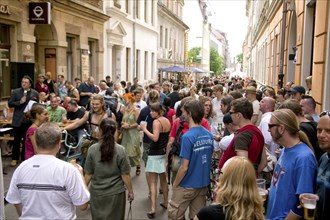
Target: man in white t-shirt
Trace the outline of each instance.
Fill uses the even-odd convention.
[[[14,172],[6,198],[9,203],[14,204],[20,219],[76,219],[76,206],[83,210],[87,208],[90,195],[82,175],[82,168],[76,164],[75,165],[58,159],[55,156],[60,147],[61,135],[61,130],[56,124],[50,123],[44,123],[37,129],[36,134],[37,154],[22,163]]]
[[[258,124],[257,124],[260,111],[259,110],[259,102],[256,98],[256,88],[253,86],[247,86],[246,90],[245,91],[245,97],[252,103],[253,107],[253,115],[251,119],[251,121],[254,125],[258,126]]]

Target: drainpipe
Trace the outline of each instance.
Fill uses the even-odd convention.
[[[286,19],[287,7],[286,0],[283,0],[283,5],[282,26],[281,37],[280,54],[279,72],[278,77],[278,84],[279,88],[283,88],[283,81],[284,75],[283,71],[284,59],[284,53],[285,39],[286,23]]]
[[[133,65],[133,69],[132,67],[133,73],[133,78],[135,77],[139,77],[137,76],[136,63],[136,38],[135,40],[136,36],[135,30],[136,26],[135,28],[136,25],[135,25],[137,17],[136,16],[136,4],[138,4],[139,3],[135,0],[133,0],[133,37],[132,35],[133,39],[132,49],[133,51],[132,50],[133,58],[132,56]]]

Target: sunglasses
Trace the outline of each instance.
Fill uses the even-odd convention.
[[[270,129],[276,126],[279,126],[279,124],[271,124],[269,123],[268,125],[269,129]]]
[[[324,111],[320,113],[319,117],[321,117],[327,115],[330,117],[330,111]]]

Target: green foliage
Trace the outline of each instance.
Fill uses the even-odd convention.
[[[191,49],[190,49],[188,53],[188,64],[195,63],[201,63],[201,47],[195,47]]]
[[[243,66],[243,53],[241,53],[237,55],[236,56],[237,63],[240,63],[242,68]]]
[[[220,56],[216,49],[212,48],[211,47],[210,54],[210,71],[214,71],[213,72],[212,76],[217,76],[221,75],[222,71],[224,68],[224,61],[223,57]]]

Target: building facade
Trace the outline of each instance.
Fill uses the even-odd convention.
[[[105,40],[104,45],[105,49],[104,64],[105,62],[104,76],[110,75],[114,81],[126,80],[127,81],[132,81],[135,76],[141,81],[145,80],[154,79],[157,75],[157,69],[156,65],[157,59],[157,41],[158,37],[157,20],[157,0],[113,0],[109,1],[104,1],[104,9],[107,15],[111,16],[111,19],[105,24],[104,35]]]
[[[157,48],[157,68],[164,68],[176,65],[177,66],[185,67],[185,53],[186,32],[190,29],[182,20],[182,15],[184,4],[183,0],[176,1],[170,0],[159,0],[157,8],[158,8],[158,32],[159,30]]]
[[[317,110],[330,109],[330,97],[329,93],[330,85],[330,23],[330,2],[321,0],[288,0],[278,1],[274,0],[262,1],[255,1],[247,0],[247,15],[249,19],[249,28],[244,45],[244,70],[259,82],[265,84],[278,88],[283,86],[287,81],[293,81],[295,85],[302,85],[306,88],[305,78],[312,75],[312,94],[317,103]]]
[[[20,86],[20,81],[22,76],[27,74],[34,78],[37,74],[51,72],[54,80],[60,74],[64,75],[66,79],[72,81],[76,76],[84,80],[90,75],[98,79],[102,77],[103,69],[103,30],[104,22],[108,20],[110,16],[104,15],[102,5],[104,1],[98,0],[81,1],[69,0],[65,1],[59,0],[38,1],[20,0],[1,0],[0,7],[0,98],[9,97],[11,90]],[[46,24],[35,24],[42,20],[44,14],[47,18]],[[46,3],[46,5],[39,5],[39,3]],[[29,4],[31,3],[37,3],[37,5]]]
[[[227,38],[227,34],[225,32],[212,28],[211,30],[211,34],[210,41],[211,47],[215,48],[218,51],[219,55],[223,57],[224,61],[224,66],[225,68],[229,68],[230,66],[230,55],[228,42]]]

